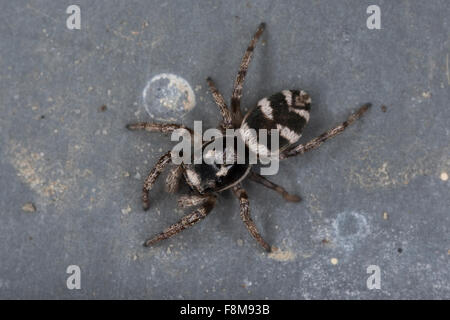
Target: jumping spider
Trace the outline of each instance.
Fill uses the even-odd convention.
[[[240,107],[244,79],[256,44],[264,30],[265,24],[261,23],[257,29],[244,55],[235,81],[231,99],[231,111],[228,107],[223,97],[219,92],[211,78],[207,78],[209,88],[222,116],[220,127],[224,131],[229,128],[239,129],[242,135],[251,139],[245,140],[246,148],[257,152],[260,145],[257,136],[251,137],[250,129],[277,129],[280,137],[279,159],[302,154],[319,146],[325,141],[339,134],[368,110],[371,104],[367,103],[362,106],[343,123],[329,130],[305,144],[296,144],[300,137],[304,127],[309,120],[311,99],[305,91],[299,90],[285,90],[259,101],[256,107],[243,116]],[[240,215],[249,232],[266,251],[271,252],[271,247],[262,237],[258,231],[250,215],[248,195],[240,182],[247,177],[254,181],[278,192],[285,200],[295,202],[300,201],[300,197],[290,194],[282,187],[273,183],[266,178],[252,171],[250,164],[234,164],[226,167],[225,172],[222,166],[211,164],[192,165],[183,163],[172,167],[166,179],[166,188],[168,192],[175,192],[182,176],[192,190],[193,194],[179,197],[178,203],[181,208],[199,206],[193,212],[185,216],[178,222],[172,225],[159,234],[147,240],[144,245],[149,246],[168,238],[195,224],[207,216],[214,206],[219,193],[227,189],[231,189],[240,202]],[[142,193],[143,207],[146,211],[149,207],[149,200],[148,193],[165,167],[172,162],[170,150],[160,158],[145,180]],[[166,124],[141,122],[127,125],[129,130],[142,130],[167,133],[183,128],[193,135],[193,130],[179,124]]]

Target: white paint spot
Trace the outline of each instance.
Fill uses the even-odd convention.
[[[272,252],[268,254],[268,257],[275,260],[284,262],[291,261],[295,260],[296,256],[296,253],[290,250],[281,250],[275,247],[272,247]]]
[[[362,214],[355,212],[341,212],[333,222],[334,234],[335,238],[334,242],[340,247],[348,251],[352,251],[369,233],[370,227],[365,216]]]
[[[244,279],[243,283],[243,287],[246,288],[250,287],[252,284],[252,282],[247,279]]]
[[[422,92],[422,97],[425,98],[431,98],[431,92]]]
[[[128,204],[127,208],[125,208],[121,210],[122,214],[126,215],[129,214],[132,210],[130,206]]]
[[[148,82],[143,92],[143,101],[145,109],[151,117],[161,121],[174,121],[185,115],[189,111],[195,107],[196,101],[194,92],[188,82],[184,79],[174,74],[163,73],[155,76]]]

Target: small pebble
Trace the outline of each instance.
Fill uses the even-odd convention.
[[[447,181],[449,177],[448,176],[447,172],[442,172],[440,175],[440,179],[443,181]]]
[[[426,98],[430,98],[431,96],[431,92],[423,92],[422,95],[422,97]]]
[[[331,262],[333,265],[337,265],[338,263],[338,259],[336,258],[331,258]]]
[[[128,204],[127,208],[121,210],[122,214],[123,214],[125,215],[130,213],[132,209],[131,208]]]
[[[35,212],[36,210],[36,208],[34,204],[30,202],[28,203],[27,203],[22,206],[22,210],[26,212]]]

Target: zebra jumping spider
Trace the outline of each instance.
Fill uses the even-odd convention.
[[[252,140],[250,129],[265,129],[269,130],[274,129],[279,132],[279,149],[270,151],[278,151],[280,159],[299,155],[316,148],[329,139],[339,134],[360,117],[370,108],[370,103],[364,104],[344,122],[304,144],[297,144],[304,127],[309,120],[310,114],[311,99],[305,91],[299,90],[284,90],[260,101],[244,116],[241,111],[240,104],[244,80],[257,42],[264,30],[265,24],[261,23],[257,29],[243,57],[233,88],[231,100],[231,108],[229,109],[223,97],[219,92],[211,78],[206,79],[214,100],[220,110],[222,118],[220,126],[223,133],[227,129],[237,129],[244,136],[246,149],[258,153],[262,147],[271,148],[262,145],[255,135]],[[214,207],[219,193],[230,188],[239,201],[240,205],[240,215],[245,225],[252,236],[266,251],[271,252],[271,247],[260,234],[250,215],[248,196],[241,183],[247,177],[256,182],[279,193],[287,201],[296,202],[300,201],[300,197],[288,193],[285,189],[252,170],[250,163],[228,165],[224,171],[224,165],[210,164],[188,164],[182,163],[172,167],[166,179],[166,190],[172,193],[176,191],[182,177],[192,190],[192,194],[179,197],[178,204],[181,208],[198,207],[194,211],[184,216],[181,220],[167,228],[161,233],[145,241],[144,245],[149,246],[168,238],[195,224],[206,217]],[[143,210],[149,209],[149,193],[161,173],[166,166],[172,163],[171,150],[160,158],[145,180],[142,192]],[[169,124],[140,122],[127,125],[128,130],[145,130],[151,132],[169,133],[179,129],[185,129],[193,136],[193,130],[179,124]],[[210,142],[205,142],[204,147]]]

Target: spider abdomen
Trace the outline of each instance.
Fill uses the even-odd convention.
[[[240,127],[240,131],[245,140],[247,147],[252,151],[260,155],[267,155],[273,152],[282,150],[298,141],[301,136],[304,127],[309,120],[309,115],[311,99],[305,91],[293,90],[284,90],[269,97],[261,99],[257,104],[257,106],[248,112],[245,116]],[[279,135],[279,144],[278,149],[271,145],[270,133],[271,129],[277,130]],[[269,136],[266,141],[260,141],[258,133],[260,129],[266,129]]]

